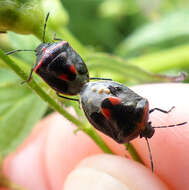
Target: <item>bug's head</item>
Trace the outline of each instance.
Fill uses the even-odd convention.
[[[151,122],[148,122],[146,126],[144,131],[141,132],[140,137],[143,138],[141,137],[150,138],[154,135],[155,129],[152,127]]]

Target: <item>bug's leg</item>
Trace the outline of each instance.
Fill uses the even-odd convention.
[[[155,110],[158,111],[162,112],[167,114],[168,113],[172,111],[175,107],[174,105],[172,108],[167,111],[165,110],[163,110],[159,108],[154,108],[149,111],[149,114],[155,111]]]
[[[56,33],[54,33],[53,38],[54,41],[64,41],[62,39],[58,38],[56,38]]]
[[[149,153],[149,158],[150,158],[152,173],[154,170],[154,166],[152,156],[152,154],[149,142],[147,137],[145,137],[146,140]]]
[[[27,80],[21,82],[21,84],[27,83],[31,81],[32,77],[32,72],[33,74],[34,67],[32,67],[30,73],[30,74]]]
[[[10,51],[6,53],[6,55],[15,54],[13,53],[24,51],[31,51],[36,52],[36,50],[32,50],[22,49],[18,49],[16,50]],[[30,79],[31,81],[33,71],[36,65],[36,63],[31,69],[30,74],[27,80],[26,81],[22,81],[21,84],[24,84],[26,82],[30,82]]]
[[[27,83],[31,81],[33,72],[35,67],[36,67],[37,63],[31,68],[29,76],[27,80],[21,82],[21,84]]]
[[[93,80],[105,80],[112,81],[112,79],[108,78],[103,78],[93,77],[88,79]]]
[[[29,50],[25,49],[16,49],[18,50],[15,50],[7,52],[6,51],[6,55],[15,54],[13,53],[24,51],[31,51],[36,52],[36,50],[31,50],[27,49]]]
[[[58,97],[70,100],[79,102],[79,99],[71,98],[60,95],[57,91],[56,94]]]

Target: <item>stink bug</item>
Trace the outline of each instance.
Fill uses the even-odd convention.
[[[51,87],[58,93],[61,93],[67,95],[77,95],[80,91],[83,85],[89,81],[89,76],[87,68],[84,62],[80,56],[73,50],[69,43],[60,39],[54,38],[54,40],[59,40],[59,42],[55,42],[51,43],[49,42],[45,42],[45,36],[46,24],[50,13],[48,13],[45,20],[43,35],[43,42],[34,50],[15,50],[7,53],[7,55],[17,52],[22,51],[32,51],[36,52],[36,56],[37,58],[36,63],[31,70],[28,80],[25,82],[29,82],[31,80],[33,71],[34,71]],[[78,101],[78,99],[68,98],[69,97],[60,96],[64,98]]]
[[[144,137],[146,139],[150,155],[151,167],[153,172],[153,164],[151,152],[149,143],[147,138],[151,138],[154,134],[156,128],[162,128],[178,126],[186,124],[186,122],[180,123],[175,125],[155,127],[152,126],[149,120],[149,114],[156,110],[160,111],[164,113],[169,113],[174,107],[167,111],[157,108],[149,110],[149,105],[148,100],[140,96],[125,86],[119,83],[111,81],[100,81],[96,82],[90,82],[84,85],[80,93],[81,97],[81,104],[85,114],[89,121],[94,127],[112,138],[119,143],[128,143],[135,138],[139,136],[140,138]]]
[[[36,50],[36,54],[37,58],[36,64],[33,69],[38,75],[42,77],[45,82],[51,86],[54,90],[63,94],[70,95],[75,95],[79,93],[81,88],[89,79],[88,71],[86,66],[82,59],[81,58],[72,48],[66,41],[59,41],[61,42],[53,43],[43,43],[38,46]]]

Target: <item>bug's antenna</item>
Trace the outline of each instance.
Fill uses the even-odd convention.
[[[46,27],[48,19],[50,12],[48,12],[46,17],[45,20],[43,34],[43,43],[45,43],[45,37]]]
[[[152,154],[149,142],[147,137],[145,137],[146,140],[149,153],[149,154],[151,165],[152,173],[154,170],[154,166],[152,156]]]
[[[34,51],[35,52],[37,50],[32,50],[22,49],[24,50],[20,49],[15,50],[11,51],[10,51],[5,54],[8,55],[18,52],[23,51]]]
[[[163,126],[151,127],[154,128],[167,128],[172,127],[181,126],[187,124],[187,122],[182,122],[184,123],[175,124],[173,125]]]

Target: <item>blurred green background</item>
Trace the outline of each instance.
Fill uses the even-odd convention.
[[[63,3],[66,9],[69,13],[69,19],[68,27],[77,38],[85,45],[98,51],[103,51],[120,56],[132,63],[137,65],[146,70],[156,72],[171,73],[175,71],[184,70],[188,72],[189,59],[189,45],[189,1],[185,0],[154,0],[150,1],[146,0],[91,0],[93,1],[81,0],[77,1],[71,0],[64,0]]]
[[[189,34],[188,20],[189,16],[189,1],[185,0],[153,0],[151,1],[143,0],[80,0],[76,1],[72,0],[64,0],[63,4],[69,14],[69,20],[68,27],[72,33],[85,45],[90,46],[98,50],[117,54],[126,58],[140,56],[159,51],[164,50],[186,44],[189,42],[188,34]]]
[[[53,32],[56,32],[58,38],[66,39],[72,46],[82,57],[88,66],[91,77],[107,77],[125,84],[130,85],[153,82],[167,82],[175,80],[175,76],[181,71],[189,73],[189,0],[82,0],[24,0],[20,1],[16,0],[4,1],[6,0],[0,0],[0,31],[8,33],[0,34],[0,48],[5,52],[16,49],[35,49],[39,44],[42,37],[43,25],[46,13],[50,10],[50,16],[47,26],[46,40],[52,41]],[[42,81],[34,74],[34,80],[29,85],[31,89],[25,85],[21,86],[20,82],[27,79],[31,67],[35,62],[35,55],[30,52],[24,52],[15,54],[10,56],[11,61],[2,52],[0,55],[0,151],[3,156],[13,150],[26,136],[37,121],[42,117],[52,111],[47,104],[64,115],[65,111],[63,107],[58,106],[57,101],[62,102],[66,105],[73,105],[79,115],[83,115],[76,104],[70,102],[58,99],[53,91]],[[31,91],[32,88],[41,98]],[[13,70],[18,74],[16,76]],[[187,77],[185,82],[189,81]],[[74,121],[66,116],[69,120]],[[174,77],[167,77],[169,75]]]

